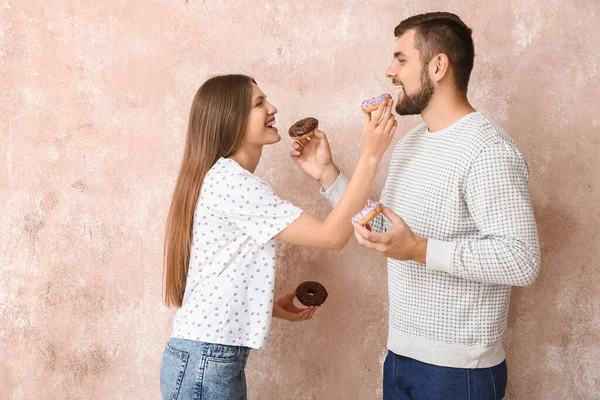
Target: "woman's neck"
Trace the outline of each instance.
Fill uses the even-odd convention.
[[[242,148],[237,151],[228,157],[236,162],[245,169],[252,173],[255,171],[260,160],[262,153],[262,146],[254,148]]]

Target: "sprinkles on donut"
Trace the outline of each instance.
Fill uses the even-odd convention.
[[[367,224],[379,214],[382,210],[381,205],[379,202],[368,200],[367,205],[352,218],[352,224],[357,223],[363,226]]]
[[[380,95],[364,101],[361,105],[361,109],[362,109],[364,113],[370,113],[375,110],[379,108],[380,104],[381,104],[388,101],[393,97],[389,94],[385,93]]]

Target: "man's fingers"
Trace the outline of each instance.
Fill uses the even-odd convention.
[[[364,240],[375,245],[376,244],[386,244],[390,241],[388,236],[384,233],[380,233],[371,231],[364,227],[359,224],[354,224],[354,231],[358,233],[362,238]]]
[[[399,223],[403,223],[404,221],[390,209],[383,205],[382,206],[382,212],[392,223],[392,225]]]
[[[358,223],[356,223],[354,224],[355,232],[359,233],[362,237],[366,239],[366,237],[369,233],[369,231]]]
[[[386,243],[387,239],[385,234],[369,231],[368,229],[364,227],[359,224],[354,224],[355,230],[356,231],[367,241],[371,242],[372,243]]]
[[[363,246],[363,243],[364,239],[355,229],[354,234],[355,238],[356,238],[359,245]]]
[[[360,246],[371,249],[374,249],[374,244],[369,241],[363,237],[364,236],[360,233],[358,231],[355,224],[355,236]]]
[[[355,232],[355,236],[360,245],[365,248],[376,251],[382,255],[386,253],[386,246],[380,243],[376,243],[369,241],[364,238],[359,234]]]
[[[382,254],[385,252],[385,246],[382,244],[369,241],[364,238],[359,234],[355,232],[355,236],[360,245],[365,248],[372,250],[374,250]]]

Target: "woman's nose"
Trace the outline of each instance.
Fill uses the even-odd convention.
[[[275,114],[278,112],[277,108],[273,105],[269,103],[270,107],[269,113],[274,115]]]

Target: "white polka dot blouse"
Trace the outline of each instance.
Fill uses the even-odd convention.
[[[208,172],[202,185],[195,211],[189,269],[182,307],[175,313],[172,337],[222,344],[261,348],[265,344],[270,328],[274,295],[276,252],[277,241],[273,238],[301,215],[302,210],[288,202],[279,198],[263,180],[243,168],[233,159],[220,158]]]

